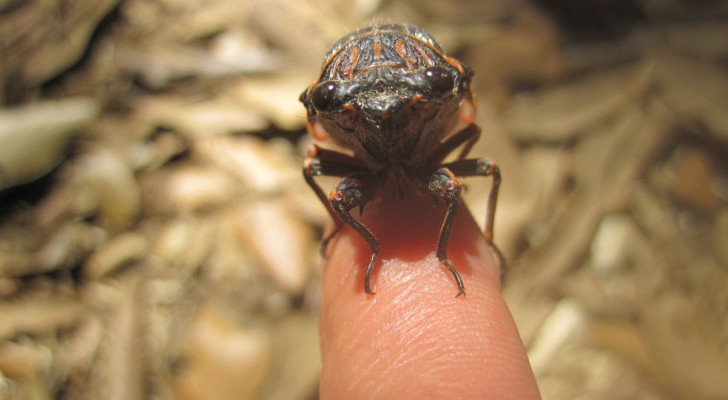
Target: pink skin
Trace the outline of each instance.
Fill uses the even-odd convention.
[[[367,295],[363,289],[363,274],[371,253],[369,245],[352,229],[345,227],[331,243],[324,273],[323,304],[320,321],[323,365],[320,387],[320,399],[539,399],[540,395],[523,346],[512,318],[502,296],[498,270],[488,247],[469,212],[461,205],[454,226],[448,249],[449,258],[462,277],[467,295],[456,298],[457,287],[451,274],[440,264],[435,255],[438,232],[444,213],[444,205],[435,208],[432,197],[408,194],[406,200],[399,200],[388,185],[366,208],[362,220],[380,240],[381,248],[371,281],[375,295]]]

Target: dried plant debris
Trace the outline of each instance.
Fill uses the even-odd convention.
[[[301,159],[310,142],[298,96],[315,73],[328,46],[342,34],[375,21],[420,23],[474,68],[483,137],[472,152],[499,160],[504,177],[496,233],[512,267],[504,291],[520,330],[545,399],[713,399],[728,398],[728,200],[728,84],[725,6],[718,2],[629,2],[621,7],[586,1],[576,9],[565,2],[470,1],[444,2],[209,0],[190,2],[167,0],[84,0],[72,2],[0,1],[0,212],[0,399],[315,399],[320,365],[316,318],[320,283],[318,238],[330,218],[301,180]],[[468,184],[468,203],[475,215],[483,214],[486,185]]]
[[[0,110],[0,190],[8,188],[33,181],[49,172],[63,160],[70,148],[70,144],[78,129],[98,116],[99,108],[97,102],[89,98],[71,98],[58,101],[37,102],[23,107]]]
[[[0,14],[0,52],[10,57],[4,57],[0,69],[0,80],[2,88],[16,87],[18,91],[4,96],[0,97],[0,104],[6,103],[7,95],[19,93],[21,90],[35,87],[55,77],[76,63],[87,50],[94,31],[102,20],[120,2],[116,0],[99,0],[101,1],[75,2],[71,4],[35,2],[25,2]]]

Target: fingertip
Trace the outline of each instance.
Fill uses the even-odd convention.
[[[364,269],[371,254],[369,246],[352,230],[344,228],[332,244],[332,251],[325,268],[321,328],[323,368],[320,389],[321,399],[408,398],[479,398],[484,393],[494,393],[488,398],[510,398],[525,399],[540,398],[521,340],[501,294],[499,270],[475,223],[463,207],[457,218],[448,248],[449,258],[463,279],[463,290],[459,290],[454,278],[435,256],[434,248],[443,210],[431,208],[431,198],[429,202],[396,202],[375,200],[362,219],[380,239],[382,246],[371,280],[373,294],[366,293],[363,282]]]

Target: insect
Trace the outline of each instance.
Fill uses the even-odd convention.
[[[307,129],[316,140],[330,139],[337,145],[348,150],[348,154],[313,145],[304,163],[303,172],[306,181],[335,220],[335,229],[321,242],[324,253],[328,243],[345,224],[354,229],[371,247],[372,254],[364,275],[364,289],[367,294],[374,294],[370,285],[370,277],[380,249],[380,242],[362,222],[350,214],[350,210],[364,207],[386,181],[394,179],[401,198],[405,187],[415,187],[448,205],[439,233],[436,254],[439,261],[454,277],[458,290],[456,297],[465,294],[462,278],[447,258],[447,247],[462,189],[458,177],[477,176],[492,176],[493,182],[489,195],[484,236],[503,266],[502,257],[493,242],[493,223],[501,177],[499,167],[489,158],[466,159],[467,155],[480,135],[480,128],[474,124],[474,98],[471,88],[472,70],[457,60],[447,56],[429,33],[417,27],[393,24],[369,27],[354,32],[338,40],[326,55],[319,77],[301,94],[300,99],[307,111]],[[317,176],[335,176],[340,178],[328,197],[313,178]],[[445,157],[462,147],[455,161],[444,162]],[[459,121],[467,125],[461,130],[451,134]]]

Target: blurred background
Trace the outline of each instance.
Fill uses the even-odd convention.
[[[715,0],[534,1],[484,0],[427,1],[421,0],[1,0],[0,11],[0,399],[217,399],[316,399],[320,367],[317,328],[320,289],[319,237],[329,217],[300,177],[302,158],[310,143],[298,95],[316,76],[325,51],[338,37],[374,22],[407,22],[427,28],[447,51],[473,67],[480,107],[477,121],[485,132],[472,154],[496,159],[504,174],[495,238],[511,264],[504,292],[521,332],[544,399],[728,399],[728,2]],[[480,221],[484,215],[487,182],[468,183],[467,204]]]

